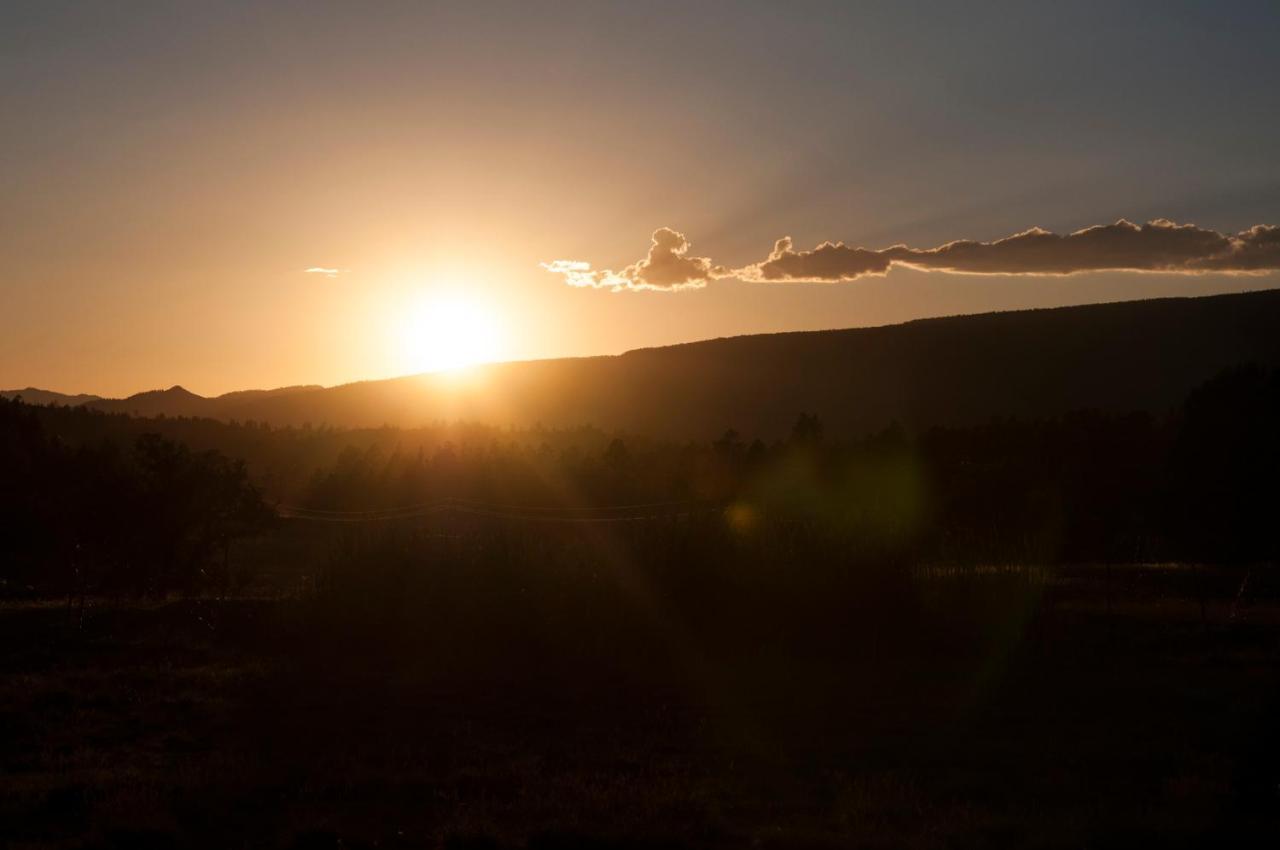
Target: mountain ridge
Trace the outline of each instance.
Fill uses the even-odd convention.
[[[29,386],[23,389],[0,390],[0,398],[12,399],[19,398],[30,404],[46,405],[51,404],[58,404],[70,406],[78,406],[88,402],[102,400],[102,397],[86,393],[68,394]]]
[[[746,434],[771,437],[783,434],[800,411],[816,413],[835,431],[866,431],[897,421],[910,428],[969,423],[1001,416],[1047,416],[1084,408],[1162,412],[1219,369],[1244,362],[1280,363],[1280,289],[1247,293],[1159,299],[928,318],[864,328],[744,335],[633,349],[621,354],[495,363],[476,367],[464,375],[430,374],[361,381],[329,387],[311,385],[233,392],[205,399],[178,386],[122,399],[86,402],[96,409],[145,415],[175,415],[342,427],[408,426],[464,419],[499,425],[593,426],[674,438],[706,438],[733,427]]]

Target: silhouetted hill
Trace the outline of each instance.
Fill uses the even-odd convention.
[[[111,412],[122,412],[137,416],[154,416],[162,414],[169,416],[209,416],[215,413],[209,404],[212,400],[197,395],[180,386],[175,385],[166,390],[157,390],[138,393],[121,400],[102,399],[89,406]]]
[[[994,416],[1046,416],[1084,408],[1164,411],[1223,367],[1245,362],[1280,364],[1280,290],[1197,298],[1156,300],[922,320],[878,328],[747,336],[633,351],[617,356],[493,364],[466,376],[425,375],[296,392],[237,405],[234,416],[284,424],[323,423],[346,426],[409,425],[460,418],[499,424],[565,426],[583,424],[670,437],[707,437],[731,426],[748,435],[784,435],[800,410],[817,413],[832,432],[862,433],[896,420],[911,428],[985,421]]]
[[[102,399],[95,397],[85,405],[108,412],[148,417],[157,415],[199,417],[222,419],[235,418],[237,407],[247,402],[269,399],[295,392],[303,392],[323,389],[317,385],[302,385],[266,390],[251,390],[231,392],[215,397],[204,397],[193,393],[181,386],[176,385],[166,390],[157,390],[138,393],[123,399]]]
[[[267,390],[248,390],[229,392],[211,399],[225,406],[232,406],[246,401],[266,399],[288,394],[323,389],[322,385],[295,385]]]
[[[43,405],[56,404],[68,406],[75,406],[99,400],[99,396],[84,393],[72,395],[30,387],[24,389],[8,390],[0,390],[0,398],[20,398],[26,403],[36,405]]]
[[[353,427],[406,426],[462,419],[501,425],[595,426],[674,438],[707,438],[731,426],[748,436],[776,437],[785,434],[801,410],[818,414],[831,433],[862,434],[896,420],[909,428],[974,423],[1004,416],[1038,417],[1082,409],[1163,411],[1180,402],[1190,390],[1225,367],[1246,362],[1280,365],[1280,289],[1244,294],[1144,301],[930,319],[876,328],[745,336],[631,351],[623,355],[492,364],[461,375],[423,375],[321,388],[297,387],[202,398],[177,387],[117,401],[93,402],[93,407],[124,412]]]

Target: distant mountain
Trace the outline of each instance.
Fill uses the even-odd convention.
[[[203,399],[177,387],[116,402],[93,402],[94,407],[133,412],[350,427],[405,426],[462,419],[501,425],[593,426],[680,439],[713,437],[732,426],[746,436],[783,437],[801,410],[817,414],[832,434],[863,434],[896,420],[912,430],[938,424],[967,424],[1004,416],[1037,417],[1081,409],[1164,411],[1180,403],[1191,389],[1225,367],[1245,362],[1280,365],[1280,289],[1253,293],[1144,301],[930,319],[876,328],[745,336],[631,351],[623,355],[493,364],[459,375],[424,375],[322,388],[300,387]]]
[[[14,398],[19,397],[28,404],[39,405],[57,404],[67,406],[75,406],[99,400],[99,396],[84,394],[71,395],[29,387],[21,390],[0,390],[0,398]]]
[[[172,416],[204,417],[220,419],[236,418],[236,409],[243,404],[275,398],[295,392],[306,392],[321,389],[318,385],[294,386],[268,390],[250,390],[233,392],[214,397],[204,397],[191,392],[180,386],[176,385],[165,390],[157,390],[138,393],[123,399],[98,399],[86,405],[100,410],[146,417],[161,415]]]
[[[122,412],[137,416],[150,417],[159,415],[174,416],[213,416],[215,412],[210,404],[212,400],[193,393],[180,386],[174,386],[168,389],[142,392],[121,400],[104,399],[94,402],[88,406],[110,412]]]

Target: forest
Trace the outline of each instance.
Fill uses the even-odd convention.
[[[1280,504],[1274,483],[1280,470],[1280,371],[1246,366],[1225,371],[1193,392],[1181,408],[1164,417],[1084,411],[1043,420],[1004,419],[969,428],[933,428],[911,435],[895,423],[865,436],[827,435],[817,414],[799,413],[788,439],[765,443],[728,428],[715,441],[675,443],[595,430],[502,429],[459,423],[412,429],[311,429],[181,418],[136,419],[126,415],[0,400],[5,476],[2,508],[13,521],[4,581],[9,593],[62,593],[79,581],[90,591],[125,590],[141,594],[226,590],[232,540],[263,537],[286,522],[428,523],[460,513],[475,520],[653,520],[671,524],[691,515],[720,515],[729,528],[785,527],[842,539],[846,555],[928,564],[1113,563],[1177,562],[1246,563],[1276,560],[1278,542],[1271,526]]]

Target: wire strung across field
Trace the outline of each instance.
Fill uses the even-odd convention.
[[[676,518],[721,510],[721,504],[684,500],[585,507],[565,507],[484,502],[479,500],[453,497],[445,497],[426,502],[383,509],[348,511],[277,505],[276,510],[282,518],[318,522],[358,523],[415,519],[443,513],[468,515],[487,518],[539,522],[574,523],[604,523],[635,522]],[[685,510],[654,510],[659,508],[685,508]]]

